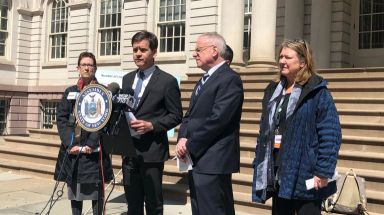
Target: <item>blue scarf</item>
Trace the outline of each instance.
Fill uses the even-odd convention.
[[[263,160],[257,167],[257,171],[256,190],[262,190],[266,188],[268,184],[267,182],[268,176],[268,167],[270,163],[271,159],[271,155],[272,145],[270,144],[266,144],[265,152],[266,150],[265,156]],[[273,120],[276,109],[278,99],[282,92],[286,83],[286,79],[282,79],[279,83],[274,92],[271,98],[268,103],[269,117],[268,115],[269,125],[269,132],[274,132],[270,130],[274,128],[274,120]],[[302,85],[295,84],[288,102],[286,117],[286,119],[293,114],[302,91]]]

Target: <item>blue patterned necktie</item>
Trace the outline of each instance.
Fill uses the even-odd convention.
[[[143,80],[145,77],[145,76],[144,72],[140,71],[138,73],[138,78],[134,92],[134,96],[137,102],[136,101],[136,106],[137,106],[139,99],[139,95],[141,91],[143,82]]]
[[[199,92],[208,78],[210,76],[208,75],[210,74],[206,73],[199,82],[195,92],[195,96],[196,96],[200,93]]]

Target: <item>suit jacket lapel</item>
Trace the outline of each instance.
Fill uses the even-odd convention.
[[[204,84],[200,90],[198,95],[196,96],[195,94],[196,88],[198,84],[201,80],[200,78],[198,82],[197,82],[192,93],[191,100],[190,108],[188,110],[186,114],[186,116],[191,112],[194,106],[202,93],[203,93],[204,89],[205,89],[209,88],[210,84],[209,86],[210,83],[214,83],[215,79],[217,79],[220,75],[220,74],[225,68],[226,64],[224,64],[218,68],[208,79]]]
[[[132,86],[135,78],[136,77],[136,73],[139,71],[137,69],[135,72],[130,74],[127,79],[128,82],[127,83],[128,88],[130,88],[134,90]]]
[[[156,69],[153,73],[144,91],[139,103],[137,107],[137,109],[141,109],[140,108],[146,98],[149,94],[149,93],[152,89],[154,85],[159,77],[159,68],[156,67]]]
[[[185,115],[186,116],[188,116],[190,112],[195,104],[197,99],[197,95],[196,97],[195,92],[198,84],[201,80],[200,78],[197,83],[196,83],[191,95],[189,108],[188,109]]]

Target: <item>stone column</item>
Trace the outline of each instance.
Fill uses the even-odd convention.
[[[329,68],[330,62],[330,37],[331,25],[332,1],[328,0],[312,0],[311,13],[311,32],[310,43],[313,50],[315,62],[317,68]]]
[[[304,0],[285,0],[285,8],[284,29],[284,38],[287,39],[296,39],[303,38],[304,16]]]
[[[277,0],[252,0],[252,15],[251,34],[251,38],[250,59],[248,63],[248,67],[261,67],[274,68],[276,67],[275,56],[275,49],[276,27],[276,14]]]
[[[243,39],[244,23],[244,0],[237,0],[235,4],[232,0],[222,0],[221,19],[221,35],[225,38],[226,42],[232,49],[234,53],[232,64],[234,66],[244,66],[243,55],[243,43],[244,37]]]

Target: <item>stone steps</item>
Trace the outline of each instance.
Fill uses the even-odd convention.
[[[9,142],[0,146],[0,153],[2,158],[15,159],[13,160],[20,159],[35,163],[55,165],[60,142],[49,140],[37,140],[33,138],[23,137],[8,137],[5,139]],[[355,168],[364,169],[368,171],[371,170],[384,169],[384,158],[381,152],[367,151],[344,149],[340,149],[340,157],[338,162],[338,166],[344,168]],[[253,161],[255,146],[255,141],[247,142],[243,141],[241,144],[241,173],[253,175],[252,161]],[[113,163],[116,164],[116,168],[121,168],[121,161],[120,156],[113,156]],[[170,151],[173,156],[176,138],[170,138]],[[377,144],[382,144],[383,139],[367,138],[366,136],[365,141],[370,141]],[[362,141],[362,138],[350,136],[345,136],[346,140],[355,141]],[[168,161],[171,163],[176,163],[173,161]]]
[[[48,139],[60,141],[60,137],[59,137],[57,129],[28,129],[29,133],[29,137],[39,139]]]
[[[366,193],[368,201],[368,208],[377,211],[381,211],[384,200],[383,184],[375,182],[378,180],[384,180],[384,171],[376,171],[361,169],[354,169],[356,173],[360,176],[365,178],[366,182]],[[260,206],[265,207],[269,205],[262,205],[256,204],[251,202],[251,196],[252,176],[251,174],[235,173],[232,177],[233,190],[235,199],[238,199],[238,203],[242,205],[253,205],[255,208]],[[168,161],[164,171],[165,175],[164,180],[168,182],[168,183],[172,183],[185,186],[185,189],[188,189],[187,183],[187,174],[178,172],[173,160],[172,162]],[[337,167],[338,171],[341,173],[346,173],[350,168]]]
[[[340,108],[338,111],[342,128],[343,130],[343,134],[349,135],[358,132],[363,136],[384,136],[384,109],[344,109]],[[241,120],[241,128],[248,129],[259,129],[258,125],[260,120],[261,114],[261,107],[254,107],[256,106],[248,107],[243,107],[243,112]],[[187,111],[187,107],[183,107],[184,114]]]
[[[5,147],[1,144],[1,157],[3,160],[8,157],[3,156],[6,148],[11,155],[20,157],[16,158],[11,156],[6,160],[21,160],[34,165],[17,165],[21,162],[2,162],[0,168],[19,169],[28,172],[35,172],[36,175],[49,175],[53,173],[55,159],[57,158],[58,142],[50,140],[41,140],[39,141],[34,138],[22,137],[15,137],[13,140],[11,137],[7,137],[8,142],[13,144],[17,142],[17,140],[25,143],[19,143],[24,149],[25,145],[39,145],[39,149],[32,150],[25,152],[21,152],[15,153],[15,147]],[[236,201],[239,207],[248,210],[247,207],[257,207],[260,205],[250,202],[250,198],[246,201],[238,196],[250,196],[251,183],[253,170],[251,165],[252,163],[255,144],[251,142],[242,142],[241,147],[242,153],[241,164],[242,166],[241,173],[233,175],[233,184]],[[372,198],[373,203],[383,201],[380,197],[383,193],[378,192],[374,190],[383,190],[381,181],[383,180],[384,176],[383,172],[366,169],[355,169],[356,173],[367,179],[367,190],[368,202]],[[175,161],[168,161],[165,170],[164,181],[169,181],[172,175],[180,175],[175,166]],[[340,157],[365,157],[359,152],[347,152],[340,151]],[[120,156],[113,156],[114,168],[121,168],[121,160]],[[370,154],[373,159],[380,159],[380,153],[371,154]],[[179,184],[181,183],[187,185],[185,177],[183,180],[175,181],[170,181]],[[340,172],[344,172],[350,167],[339,166]],[[39,155],[45,162],[36,162],[36,155]],[[373,206],[372,207],[370,202],[370,208],[382,207],[381,205]],[[46,169],[47,159],[51,167]],[[5,163],[10,163],[10,167],[6,167]],[[171,138],[171,142],[175,142],[175,138]],[[249,155],[244,155],[247,151]],[[380,140],[376,140],[376,142],[380,142]],[[31,156],[27,154],[31,152]],[[379,163],[383,163],[382,161],[378,161]],[[51,172],[47,171],[51,168]],[[171,144],[171,151],[173,146]],[[353,139],[351,136],[349,139]],[[53,148],[54,150],[48,149]]]
[[[40,149],[42,151],[46,150],[44,151],[58,152],[60,145],[61,144],[59,140],[47,139],[41,139],[29,137],[15,136],[8,136],[3,138],[6,142],[11,143],[16,143],[18,144],[13,144],[14,149],[32,150],[36,150]]]
[[[328,82],[328,87],[330,90],[347,91],[353,91],[351,92],[362,90],[366,91],[373,90],[377,90],[382,91],[384,90],[384,86],[382,84],[384,80],[367,81],[365,82],[358,79],[354,80],[356,81],[350,80],[343,80],[343,82],[339,81],[335,82]],[[243,81],[243,85],[245,93],[251,91],[257,91],[264,90],[267,86],[269,82],[253,82]],[[189,83],[189,82],[184,84],[180,87],[181,91],[191,91],[195,88],[196,82],[192,83],[193,82]],[[356,84],[360,85],[358,86],[360,87],[356,88]]]

